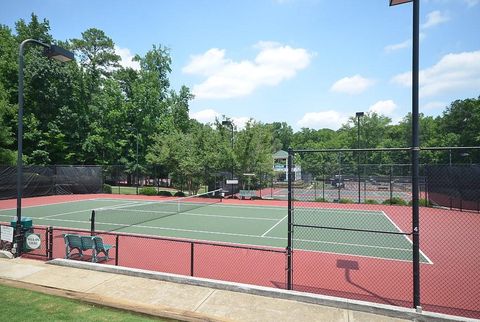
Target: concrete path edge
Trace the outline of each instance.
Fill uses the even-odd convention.
[[[96,271],[144,278],[211,288],[228,291],[238,292],[268,297],[301,302],[357,311],[386,316],[396,318],[430,322],[437,321],[453,322],[462,321],[480,321],[479,320],[431,312],[418,312],[417,310],[363,301],[346,299],[329,296],[259,286],[194,277],[124,267],[93,263],[64,259],[54,259],[47,262],[49,264],[74,268],[91,270]]]

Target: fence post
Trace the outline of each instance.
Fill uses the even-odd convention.
[[[293,155],[293,151],[291,147],[288,150],[287,172],[288,184],[288,224],[287,241],[288,239],[287,246],[287,289],[292,291],[292,250],[293,230],[292,215],[293,211],[292,207],[293,207],[292,179],[291,170],[292,172]]]
[[[95,231],[95,210],[92,210],[90,221],[91,221],[91,234],[94,235]]]
[[[120,235],[116,234],[115,247],[115,266],[118,266],[119,258],[118,260],[119,252],[119,236]]]
[[[49,260],[52,260],[53,258],[53,226],[52,228],[51,226],[47,228],[47,238],[48,242],[47,251],[47,256]]]
[[[325,200],[325,174],[323,174],[322,189],[322,196],[324,202]]]
[[[389,180],[390,200],[390,204],[392,204],[393,194],[393,184],[392,179],[393,181],[392,170],[392,166],[390,166]]]
[[[191,242],[191,250],[190,254],[191,252],[190,265],[190,274],[193,278],[194,274],[194,244],[195,243]]]

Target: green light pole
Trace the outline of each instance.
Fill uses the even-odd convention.
[[[20,256],[23,249],[23,234],[21,220],[21,204],[23,192],[23,127],[24,91],[24,56],[25,46],[29,43],[42,46],[44,49],[44,55],[50,58],[65,62],[75,59],[73,53],[58,46],[44,43],[40,41],[32,39],[26,39],[19,46],[19,59],[18,82],[18,125],[17,148],[18,152],[17,159],[17,198],[16,219],[15,236],[16,252],[15,257]]]

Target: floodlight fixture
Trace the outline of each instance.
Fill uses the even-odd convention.
[[[390,6],[393,6],[402,4],[414,1],[412,0],[390,0]]]

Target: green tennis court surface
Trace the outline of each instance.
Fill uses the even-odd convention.
[[[206,205],[198,204],[202,207],[171,215],[170,210],[165,211],[165,205],[139,200],[111,199],[92,199],[86,200],[23,208],[21,216],[33,218],[33,225],[90,229],[91,209],[100,209],[96,215],[96,230],[112,230],[119,232],[234,243],[285,248],[287,244],[287,211],[286,207],[236,205],[220,203]],[[307,250],[343,254],[392,260],[411,261],[412,255],[412,243],[405,235],[385,234],[327,229],[296,228],[294,232],[293,250]],[[390,218],[382,211],[331,209],[296,208],[295,223],[300,224],[342,228],[400,232],[400,230]],[[9,222],[15,214],[15,209],[0,210],[0,221]],[[158,207],[153,210],[157,219],[145,219],[142,208],[134,209],[138,207]],[[120,212],[102,216],[101,209],[118,210],[128,209],[128,212]],[[420,259],[424,263],[429,263],[428,258],[422,254]],[[127,222],[136,224],[130,227]]]

